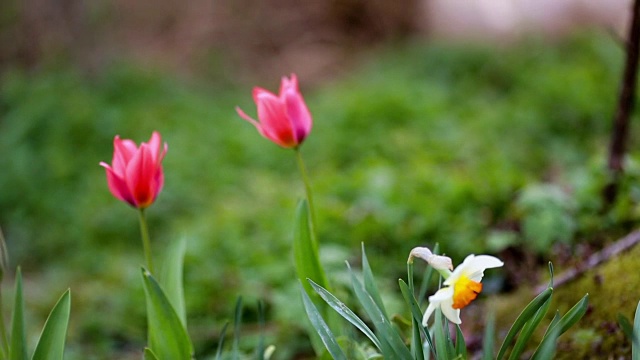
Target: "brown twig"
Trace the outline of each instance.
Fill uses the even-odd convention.
[[[554,287],[558,287],[575,279],[587,271],[629,249],[639,242],[640,242],[640,230],[637,230],[611,244],[600,251],[591,255],[586,261],[575,268],[566,271],[554,277]],[[536,294],[547,288],[548,284],[541,284],[536,287]]]
[[[631,114],[633,110],[636,91],[636,81],[639,55],[640,29],[640,0],[634,0],[631,21],[629,28],[629,33],[626,45],[626,62],[618,101],[618,105],[614,120],[609,152],[608,167],[612,175],[610,182],[606,185],[603,191],[605,205],[611,205],[615,200],[617,195],[620,178],[623,171],[623,162],[628,134],[629,122]]]

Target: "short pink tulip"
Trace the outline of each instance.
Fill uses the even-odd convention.
[[[285,148],[296,148],[303,142],[311,130],[312,124],[312,117],[298,88],[298,83],[296,75],[292,74],[290,79],[283,77],[281,83],[280,92],[279,96],[256,86],[253,90],[253,97],[257,107],[258,116],[259,122],[250,117],[236,106],[236,111],[241,117],[254,125],[262,136]]]
[[[167,151],[166,141],[162,147],[160,133],[154,131],[148,143],[141,143],[140,148],[131,140],[115,136],[114,143],[114,154],[111,166],[103,162],[99,162],[106,170],[108,186],[112,194],[117,198],[128,203],[132,206],[141,209],[148,207],[153,203],[163,187],[164,177],[161,163]]]

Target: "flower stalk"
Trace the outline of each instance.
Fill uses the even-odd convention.
[[[143,245],[143,249],[145,257],[146,264],[148,271],[152,274],[154,274],[154,270],[152,261],[150,243],[148,227],[144,211],[144,208],[140,208],[138,212],[139,218],[141,236]]]

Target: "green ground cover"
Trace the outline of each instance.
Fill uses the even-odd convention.
[[[180,236],[188,239],[185,278],[189,326],[200,359],[213,354],[223,322],[231,317],[236,296],[245,298],[245,338],[248,348],[257,332],[255,301],[263,298],[267,305],[268,341],[277,344],[276,358],[288,358],[304,348],[301,304],[294,279],[291,244],[295,203],[304,194],[292,151],[281,149],[262,138],[233,111],[237,104],[252,114],[251,85],[234,83],[225,77],[188,82],[163,73],[120,63],[91,76],[63,67],[28,72],[12,69],[1,74],[0,105],[0,223],[6,235],[13,265],[22,264],[25,275],[25,290],[34,321],[43,317],[61,290],[72,287],[72,312],[68,354],[69,359],[138,358],[144,343],[145,313],[138,267],[143,261],[135,211],[110,196],[100,161],[111,161],[113,135],[145,142],[153,130],[159,130],[170,147],[164,163],[166,181],[164,190],[148,213],[154,250],[158,257],[167,244]],[[638,128],[632,129],[628,172],[619,202],[608,212],[601,212],[600,190],[606,179],[604,161],[622,61],[622,50],[612,38],[592,33],[554,44],[533,40],[506,49],[477,45],[413,44],[385,48],[345,76],[312,89],[302,89],[314,119],[314,129],[302,148],[314,187],[323,260],[335,284],[344,280],[344,259],[356,259],[363,242],[379,279],[387,278],[389,289],[403,273],[410,248],[437,243],[457,262],[469,252],[498,252],[513,245],[549,257],[552,242],[605,241],[630,230],[638,216],[640,166],[634,161]],[[280,74],[274,74],[273,83],[260,85],[276,91]]]

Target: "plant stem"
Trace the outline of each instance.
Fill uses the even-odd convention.
[[[309,179],[299,147],[296,147],[295,150],[298,167],[302,177],[304,183],[306,195],[310,213],[311,224],[310,225],[313,238],[316,239],[316,220],[314,202]]]
[[[149,236],[147,222],[144,213],[144,208],[140,208],[138,213],[139,215],[140,229],[143,246],[147,268],[148,271],[152,274],[154,274],[151,253]]]

